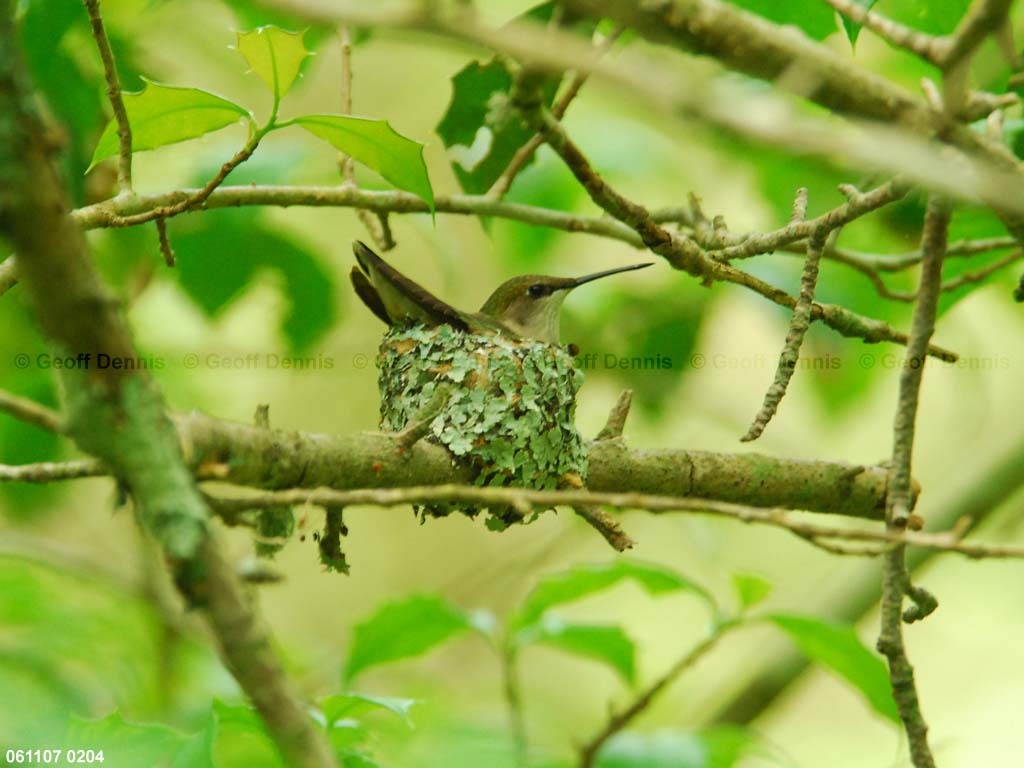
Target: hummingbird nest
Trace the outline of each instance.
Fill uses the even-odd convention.
[[[392,432],[401,431],[412,419],[419,419],[442,387],[448,395],[430,422],[427,439],[447,447],[456,462],[475,469],[475,483],[484,486],[515,486],[548,491],[567,484],[578,486],[587,476],[587,447],[574,425],[575,399],[584,378],[567,352],[559,346],[542,342],[468,333],[444,324],[431,328],[421,325],[392,329],[384,336],[377,360],[381,401],[381,429]],[[520,514],[506,507],[489,509],[488,526],[499,530],[522,519]],[[438,504],[425,507],[423,513],[441,517],[458,510],[473,517],[480,509],[455,504]]]

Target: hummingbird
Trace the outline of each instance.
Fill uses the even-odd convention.
[[[648,267],[653,263],[641,263],[602,271],[575,278],[527,275],[512,278],[501,284],[491,295],[477,313],[467,313],[454,308],[399,272],[359,240],[353,242],[353,251],[359,266],[353,267],[350,277],[356,293],[371,311],[389,326],[421,323],[428,326],[448,325],[469,333],[500,334],[519,339],[526,339],[559,344],[560,307],[570,291],[579,286],[607,276]]]

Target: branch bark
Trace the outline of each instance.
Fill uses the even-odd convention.
[[[142,371],[66,371],[67,432],[81,448],[106,463],[128,489],[139,508],[139,517],[160,543],[175,572],[176,583],[191,603],[202,606],[217,636],[225,662],[248,693],[289,764],[309,768],[327,768],[334,764],[332,755],[291,686],[235,576],[225,564],[208,526],[208,512],[181,457],[177,436],[154,385]],[[0,164],[5,182],[0,189],[0,229],[18,253],[18,266],[43,331],[68,354],[103,352],[122,359],[137,358],[123,315],[101,282],[89,256],[82,231],[71,216],[68,200],[53,162],[18,48],[11,0],[0,0]]]

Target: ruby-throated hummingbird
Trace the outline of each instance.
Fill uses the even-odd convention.
[[[649,267],[652,263],[644,263],[606,270],[575,278],[526,275],[513,278],[499,285],[477,313],[468,313],[457,310],[396,270],[360,241],[354,241],[353,250],[359,266],[352,269],[351,278],[356,293],[374,314],[389,325],[397,325],[421,323],[430,326],[446,324],[471,333],[500,333],[516,338],[530,339],[555,344],[559,342],[560,307],[571,290],[585,283],[614,274]]]

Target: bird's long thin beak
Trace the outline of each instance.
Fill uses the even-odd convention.
[[[572,280],[566,287],[571,289],[583,284],[608,276],[628,271],[633,271],[651,266],[654,264],[649,262],[620,267],[589,274]]]

